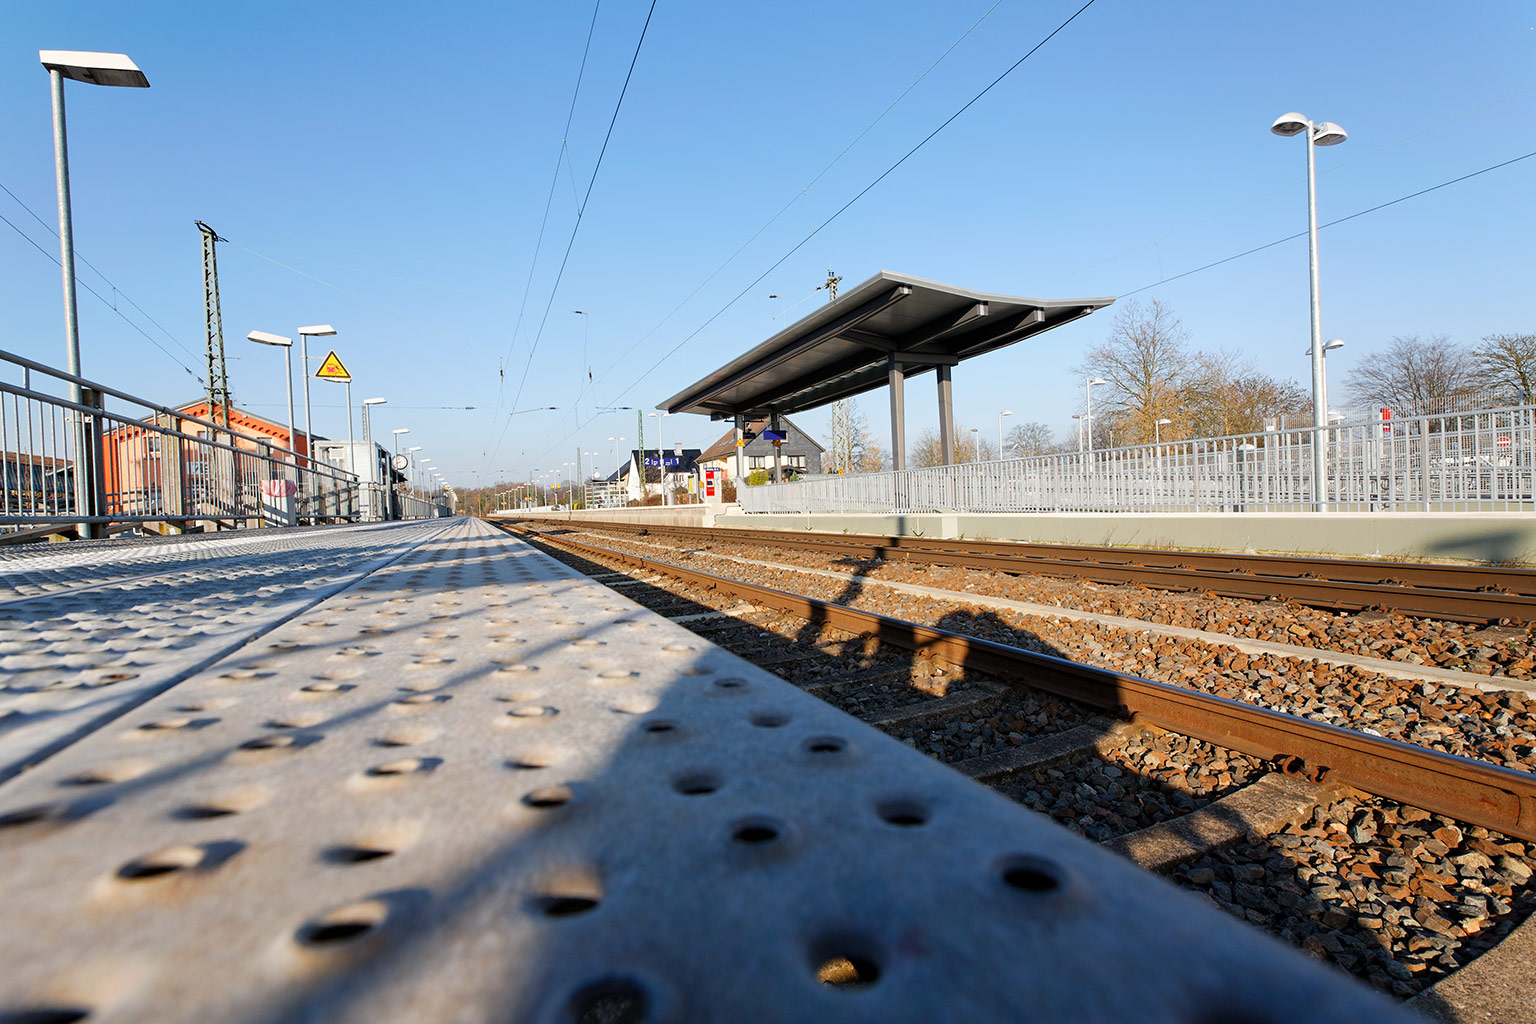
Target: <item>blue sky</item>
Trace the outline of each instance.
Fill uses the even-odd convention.
[[[654,405],[812,309],[829,267],[853,284],[884,268],[989,291],[1052,298],[1140,293],[1172,304],[1200,347],[1238,350],[1267,372],[1305,381],[1308,321],[1304,239],[1163,285],[1161,280],[1305,228],[1304,144],[1270,135],[1269,122],[1289,109],[1345,125],[1350,141],[1319,153],[1320,219],[1327,221],[1536,150],[1536,14],[1527,3],[1096,3],[932,141],[755,286],[752,281],[1079,7],[1081,2],[658,4],[557,292],[554,279],[650,5],[640,0],[602,0],[568,137],[563,134],[593,7],[586,3],[137,3],[12,1],[0,9],[0,183],[51,225],[56,217],[44,48],[125,51],[151,78],[149,91],[68,87],[76,248],[113,283],[82,265],[80,275],[169,351],[169,357],[89,293],[80,297],[85,374],[165,403],[199,395],[203,344],[198,218],[230,240],[219,252],[225,331],[235,401],[281,419],[282,379],[271,353],[243,340],[252,328],[290,335],[299,324],[332,322],[358,398],[386,395],[375,432],[399,426],[461,487],[553,469],[591,450],[611,469],[614,434],[635,438],[635,413],[596,414],[595,405]],[[1348,342],[1329,362],[1333,381],[1399,334],[1444,334],[1466,343],[1497,331],[1532,331],[1535,157],[1323,232],[1321,246],[1324,334]],[[956,370],[956,418],[991,435],[1001,408],[1068,432],[1082,389],[1071,367],[1108,330],[1112,309]],[[4,349],[63,365],[58,268],[12,228],[0,223]],[[315,384],[315,431],[345,437],[340,388]],[[908,438],[936,420],[929,375],[908,386]],[[17,201],[0,192],[0,214],[50,253],[58,243]],[[669,417],[665,440],[706,445],[724,429],[699,417]],[[984,14],[980,24],[864,136],[859,134]],[[883,391],[860,400],[877,434],[889,434]],[[710,281],[704,281],[788,203],[788,208]],[[547,199],[550,212],[539,258],[529,271]],[[823,409],[796,418],[821,437]],[[560,406],[507,419],[509,410]]]

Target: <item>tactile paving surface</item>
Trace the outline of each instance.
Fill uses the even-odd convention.
[[[442,520],[301,531],[244,531],[230,538],[177,538],[91,544],[0,549],[0,592],[14,595],[0,600],[0,781],[74,737],[371,571],[446,527]]]
[[[1377,997],[1023,809],[480,523],[460,521],[390,565],[0,787],[0,1020],[63,1021],[967,1021],[1288,1021],[1405,1019]]]

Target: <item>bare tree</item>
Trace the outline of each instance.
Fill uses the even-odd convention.
[[[1051,453],[1057,449],[1054,433],[1048,425],[1040,422],[1031,421],[1015,425],[1007,434],[1002,457],[1031,457]]]
[[[825,468],[827,472],[840,473],[879,472],[887,461],[878,441],[870,430],[867,417],[854,400],[844,399],[834,404],[830,427]]]
[[[954,463],[959,464],[996,459],[994,447],[988,439],[980,437],[979,433],[958,425],[954,430]],[[926,427],[917,437],[909,452],[909,464],[915,468],[943,465],[941,439],[938,429]]]
[[[1471,353],[1478,386],[1490,390],[1493,401],[1514,404],[1529,402],[1536,394],[1536,334],[1494,334],[1485,337]]]
[[[1232,352],[1197,352],[1180,392],[1181,410],[1168,418],[1174,421],[1160,432],[1163,439],[1228,435],[1262,431],[1266,419],[1284,417],[1298,423],[1309,421],[1311,405],[1310,397],[1300,384],[1269,376],[1257,371],[1249,361]]]
[[[1105,377],[1111,388],[1105,399],[1105,410],[1123,413],[1123,422],[1116,427],[1117,443],[1124,444],[1152,440],[1155,420],[1168,417],[1177,407],[1180,382],[1190,362],[1185,347],[1189,334],[1170,306],[1154,298],[1147,306],[1130,299],[1120,308],[1106,340],[1088,351],[1076,372]],[[1100,435],[1095,423],[1095,440]]]
[[[1351,398],[1364,405],[1390,407],[1397,416],[1437,415],[1453,407],[1456,398],[1466,393],[1473,385],[1474,375],[1472,360],[1462,348],[1454,344],[1444,334],[1425,339],[1415,336],[1396,336],[1386,349],[1357,364],[1346,377],[1345,386]]]

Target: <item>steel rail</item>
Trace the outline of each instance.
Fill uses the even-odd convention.
[[[571,552],[619,561],[857,634],[870,635],[925,656],[992,674],[1012,685],[1027,686],[1119,712],[1132,720],[1281,764],[1283,770],[1319,783],[1337,783],[1528,841],[1536,840],[1536,775],[1330,725],[1056,657],[708,573],[629,553],[501,524],[510,531]]]
[[[1082,579],[1111,584],[1141,584],[1160,589],[1195,591],[1246,599],[1289,599],[1310,605],[1342,610],[1385,609],[1407,614],[1478,623],[1501,620],[1536,621],[1536,570],[1273,556],[1232,555],[990,541],[932,540],[907,537],[603,523],[584,524],[584,528],[730,542],[761,544],[840,555]],[[549,520],[570,527],[575,521]]]

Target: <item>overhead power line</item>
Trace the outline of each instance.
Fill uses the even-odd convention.
[[[797,202],[804,198],[815,185],[862,140],[914,89],[994,12],[1003,0],[997,0],[956,39],[870,122],[775,213],[713,270],[655,325],[615,359],[611,361],[598,381],[605,380],[619,364],[660,329],[702,290],[732,263],[771,226],[775,223]]]
[[[1340,224],[1378,211],[1536,156],[1536,151],[1527,153],[1440,183],[1319,225],[1319,230]],[[1118,298],[1125,298],[1245,257],[1305,236],[1309,233],[1305,230],[1244,251],[1121,294]]]
[[[568,112],[567,121],[564,128],[533,254],[531,259],[518,314],[508,347],[506,358],[510,359],[523,321],[534,275],[536,270],[554,194],[557,186],[562,160],[570,170],[568,141],[575,110],[599,11],[601,0],[596,0]],[[501,387],[498,385],[497,411],[501,404]],[[578,200],[577,215],[579,220],[580,209]],[[573,178],[573,198],[576,192]]]
[[[765,278],[878,185],[1010,75],[1054,37],[1065,29],[1097,1],[1088,0],[1085,3],[970,99],[821,223],[804,239],[794,245],[737,294],[636,378],[614,398],[615,402],[635,387],[762,282]]]
[[[200,384],[204,383],[203,379],[193,370],[185,364],[173,353],[137,324],[120,311],[116,305],[87,283],[76,278],[76,283],[98,299],[121,319],[145,338],[152,345],[168,357]],[[40,245],[8,218],[0,214],[0,219],[56,266],[60,266],[59,258]],[[114,292],[120,293],[114,286]]]
[[[669,358],[733,306],[787,259],[911,157],[1001,82],[1091,6],[1096,0],[1088,0],[1009,67],[940,124],[871,182],[862,189],[802,240],[787,252],[691,333],[659,359],[612,400],[616,402],[657,369]],[[536,461],[570,439],[586,425],[578,418],[577,427],[537,457]],[[499,439],[488,461],[492,461],[500,446]]]
[[[517,407],[523,389],[572,250],[605,155],[656,7],[656,0],[652,1],[638,40],[622,87],[585,193],[577,210],[577,214],[538,329],[532,342],[512,403],[513,408]],[[498,437],[488,461],[493,461],[508,428],[508,423]]]

